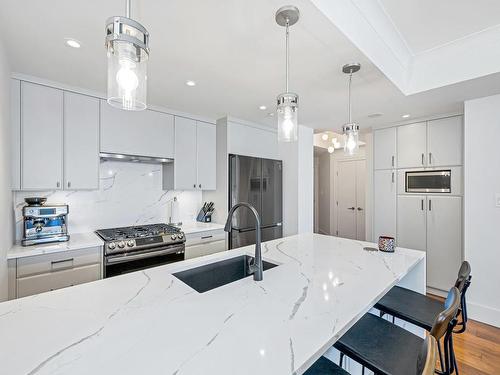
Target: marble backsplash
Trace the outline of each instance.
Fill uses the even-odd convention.
[[[178,211],[178,219],[182,221],[190,221],[194,220],[202,204],[202,193],[198,191],[168,191],[162,190],[162,165],[109,161],[100,163],[100,177],[99,190],[89,191],[56,191],[28,192],[20,191],[14,192],[14,205],[16,224],[16,240],[22,238],[22,209],[25,197],[36,196],[47,197],[47,204],[69,204],[68,227],[69,233],[83,233],[105,228],[152,223],[168,222],[173,198],[178,197],[174,211]]]

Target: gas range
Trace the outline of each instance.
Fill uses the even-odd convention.
[[[95,233],[105,241],[104,248],[104,253],[105,277],[108,277],[182,260],[184,260],[185,242],[185,235],[179,228],[165,224],[151,224],[145,225],[97,230]]]

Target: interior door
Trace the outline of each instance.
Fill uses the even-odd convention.
[[[261,222],[263,227],[270,226],[281,225],[282,221],[282,162],[280,161],[268,159],[262,159],[262,197]]]
[[[235,155],[230,155],[230,207],[241,202],[245,202],[255,207],[261,217],[261,173],[262,167],[261,159],[257,158]],[[255,225],[255,219],[252,213],[247,208],[240,208],[233,214],[232,224],[233,228],[241,230],[253,229]]]
[[[418,195],[414,196],[398,196],[397,205],[397,242],[398,246],[413,249],[426,251],[426,197]]]
[[[428,196],[427,209],[427,285],[431,287],[446,291],[452,286],[455,282],[462,258],[462,197]]]
[[[337,235],[345,238],[356,239],[357,235],[357,220],[356,213],[357,209],[356,196],[356,161],[341,161],[338,163],[337,190],[338,188],[337,199],[338,204],[337,211]]]
[[[365,190],[366,168],[366,164],[365,160],[359,160],[355,162],[356,164],[356,239],[359,240],[364,241],[366,236],[365,227]]]
[[[22,82],[21,86],[22,106],[21,118],[22,124],[22,130],[21,134],[22,140],[22,188],[26,190],[53,190],[62,188],[63,154],[63,91],[56,89],[26,82]]]

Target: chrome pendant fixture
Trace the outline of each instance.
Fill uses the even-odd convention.
[[[112,106],[126,110],[140,111],[147,108],[147,64],[149,56],[149,34],[145,27],[136,21],[130,18],[131,6],[131,0],[126,0],[126,17],[118,16],[110,17],[106,23],[106,36],[105,43],[107,51],[108,67],[107,102]]]
[[[289,5],[281,7],[276,13],[275,18],[278,25],[286,28],[286,89],[284,93],[278,95],[277,100],[278,137],[278,142],[293,142],[298,140],[298,95],[294,93],[289,92],[289,27],[298,22],[300,15],[298,8]]]
[[[357,153],[359,149],[359,127],[356,123],[352,121],[351,93],[352,75],[360,70],[361,66],[357,63],[343,65],[342,72],[349,75],[348,92],[348,123],[343,126],[342,129],[344,140],[344,152],[350,155],[353,155]]]

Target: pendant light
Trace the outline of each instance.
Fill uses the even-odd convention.
[[[147,108],[146,97],[147,99],[147,64],[149,56],[149,34],[145,27],[136,21],[130,18],[131,6],[131,0],[126,0],[126,17],[120,16],[110,17],[106,23],[106,43],[108,66],[107,102],[111,105],[120,109],[139,111]]]
[[[278,25],[286,28],[286,89],[284,93],[278,95],[277,100],[278,137],[278,142],[292,142],[297,141],[298,135],[298,95],[294,93],[289,92],[289,27],[295,24],[299,20],[300,14],[298,8],[290,5],[281,7],[276,13],[275,18]]]
[[[348,123],[343,126],[342,128],[344,140],[344,152],[350,155],[356,154],[359,149],[359,126],[352,121],[351,93],[352,75],[360,70],[361,66],[357,63],[343,65],[342,72],[349,75],[348,92]]]

